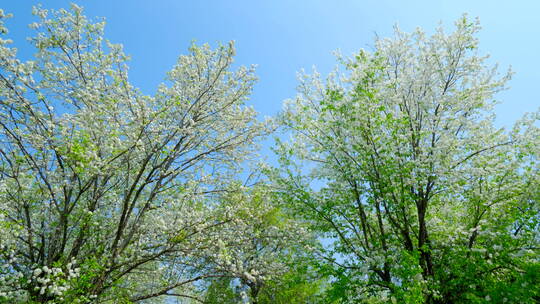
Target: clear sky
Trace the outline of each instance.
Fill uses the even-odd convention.
[[[439,1],[367,0],[258,0],[190,0],[95,0],[75,2],[85,8],[85,15],[105,17],[107,22],[106,37],[113,42],[123,44],[126,52],[132,57],[130,75],[132,83],[148,94],[152,94],[166,72],[175,62],[178,55],[186,52],[191,41],[213,44],[235,40],[237,51],[236,63],[245,65],[257,64],[259,80],[250,102],[261,114],[272,115],[281,109],[282,100],[295,96],[296,74],[302,67],[309,71],[314,64],[320,72],[326,73],[336,64],[332,50],[339,49],[346,55],[371,46],[375,33],[381,37],[389,36],[396,22],[403,30],[410,31],[419,26],[430,32],[441,22],[450,30],[454,20],[466,12],[473,17],[479,17],[483,28],[480,34],[480,51],[491,54],[493,62],[498,62],[503,72],[510,64],[516,73],[510,84],[511,89],[497,96],[503,103],[497,108],[498,124],[509,125],[527,111],[532,111],[540,107],[540,1],[462,0]],[[15,40],[23,57],[28,58],[32,53],[24,39],[32,33],[26,25],[32,22],[31,6],[39,2],[24,0],[2,0],[0,7],[15,17],[6,23],[10,29],[10,37]],[[43,8],[68,8],[71,1],[55,0],[42,0]]]

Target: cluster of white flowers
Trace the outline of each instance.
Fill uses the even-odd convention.
[[[20,231],[19,229],[15,230],[19,232],[12,233],[12,231],[5,229],[3,218],[4,216],[0,210],[0,235],[2,236],[0,239],[0,300],[19,302],[23,302],[27,299],[27,295],[26,291],[22,289],[22,280],[25,276],[23,271],[18,270],[17,264],[20,262],[17,255],[17,251],[15,249],[14,244],[16,244],[15,239],[11,238],[20,235]]]
[[[70,286],[70,280],[76,279],[80,274],[80,268],[74,266],[75,264],[75,260],[73,260],[66,265],[65,269],[57,267],[52,267],[44,266],[35,268],[32,272],[32,275],[29,283],[34,283],[34,290],[39,291],[41,295],[45,294],[56,297],[60,299],[65,292],[69,290]]]

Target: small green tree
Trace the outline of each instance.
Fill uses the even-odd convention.
[[[236,304],[241,303],[241,298],[239,294],[232,285],[232,278],[222,277],[210,281],[210,284],[206,290],[204,301],[205,304]]]
[[[243,293],[245,299],[255,304],[261,304],[261,293],[287,278],[287,280],[299,270],[300,255],[304,252],[304,248],[313,244],[314,239],[304,223],[297,221],[281,207],[274,194],[267,185],[260,184],[250,188],[245,188],[241,191],[230,191],[224,195],[220,207],[226,213],[230,213],[233,221],[224,228],[230,233],[221,233],[222,237],[214,244],[216,248],[210,250],[216,253],[206,260],[206,264],[210,267],[215,267],[216,271],[226,276],[239,279],[235,282]],[[304,283],[308,284],[309,279],[306,275]]]
[[[320,276],[313,267],[313,266],[306,262],[306,257],[297,256],[290,260],[292,264],[289,271],[274,279],[266,283],[258,295],[258,304],[307,304],[326,303],[323,298],[323,293],[325,284],[327,278]]]

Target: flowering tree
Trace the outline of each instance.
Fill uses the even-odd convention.
[[[262,291],[266,290],[268,286],[280,282],[285,275],[292,270],[303,260],[302,253],[314,242],[304,224],[294,220],[280,205],[268,187],[264,185],[258,185],[251,189],[245,189],[241,191],[230,191],[224,199],[222,206],[226,213],[233,213],[234,220],[223,229],[230,230],[230,233],[222,233],[222,237],[216,242],[217,248],[209,248],[215,255],[207,254],[211,258],[206,262],[227,275],[238,279],[238,288],[250,303],[257,304]]]
[[[37,51],[34,60],[23,62],[17,59],[16,50],[5,37],[7,28],[0,24],[0,96],[0,302],[19,302],[62,303],[147,301],[163,295],[187,296],[192,283],[221,273],[202,263],[209,258],[201,255],[229,230],[220,228],[232,222],[232,214],[216,207],[216,196],[229,187],[229,182],[237,173],[240,163],[252,156],[255,140],[268,132],[268,125],[257,121],[255,110],[243,105],[250,93],[255,80],[252,68],[231,69],[234,52],[232,44],[212,50],[208,45],[191,47],[189,55],[181,56],[153,96],[144,95],[128,82],[126,60],[122,48],[103,39],[104,22],[93,23],[83,16],[80,8],[74,5],[71,10],[48,11],[38,7],[33,11],[40,21],[31,25],[37,31],[31,42]]]
[[[528,115],[509,130],[496,128],[493,123],[493,95],[503,89],[511,73],[500,76],[477,51],[478,42],[475,36],[480,26],[464,17],[456,21],[456,30],[448,35],[440,28],[430,37],[420,30],[408,35],[396,29],[394,38],[377,40],[373,52],[360,51],[351,59],[339,59],[347,72],[333,72],[324,82],[317,73],[302,77],[297,98],[287,102],[281,121],[294,135],[292,142],[278,145],[282,161],[289,169],[277,179],[285,197],[327,237],[326,265],[322,268],[335,276],[333,287],[329,292],[329,301],[337,298],[350,303],[362,301],[404,303],[483,303],[492,299],[511,302],[528,303],[539,297],[539,237],[540,178],[538,113]]]

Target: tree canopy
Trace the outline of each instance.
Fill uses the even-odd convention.
[[[510,130],[494,127],[494,94],[503,89],[511,73],[501,75],[478,54],[476,34],[480,26],[464,17],[456,22],[456,30],[448,35],[440,28],[430,37],[421,30],[408,34],[396,29],[394,37],[376,40],[373,52],[361,51],[352,58],[339,58],[344,72],[337,70],[323,81],[317,73],[302,77],[297,98],[288,101],[281,122],[293,133],[294,141],[281,144],[279,150],[283,165],[289,168],[278,180],[285,196],[324,236],[334,241],[325,252],[328,267],[336,279],[331,288],[331,298],[355,302],[373,301],[407,303],[477,303],[490,298],[523,303],[538,300],[539,196],[540,181],[538,151],[540,137],[537,114],[528,115]],[[294,169],[311,162],[312,171]]]
[[[32,25],[37,33],[31,41],[37,52],[33,61],[21,62],[7,39],[0,40],[0,200],[2,236],[0,302],[27,301],[58,303],[127,301],[138,302],[167,294],[193,297],[194,282],[213,277],[237,277],[258,282],[263,280],[256,274],[279,273],[280,261],[259,262],[248,269],[238,268],[235,272],[222,266],[230,257],[220,253],[223,240],[242,241],[229,244],[229,251],[259,238],[252,223],[263,221],[271,208],[262,194],[255,208],[247,197],[232,196],[243,188],[235,180],[241,163],[253,157],[257,139],[269,131],[269,123],[256,121],[256,111],[244,105],[256,80],[252,68],[231,69],[234,51],[232,43],[212,50],[208,45],[190,47],[190,54],[181,56],[153,96],[143,95],[128,82],[126,58],[121,47],[103,39],[104,23],[89,21],[76,5],[71,10],[48,11],[38,7],[33,12],[41,21]],[[284,223],[279,227],[262,231],[261,235],[271,234],[271,241],[285,242],[289,239],[276,236],[296,229]]]
[[[30,42],[36,52],[31,61],[19,60],[4,22],[9,15],[0,12],[0,303],[169,303],[175,299],[180,303],[535,303],[540,301],[540,112],[530,113],[509,129],[494,125],[495,94],[505,89],[512,71],[501,74],[478,52],[478,22],[461,17],[450,34],[439,28],[431,36],[420,30],[407,34],[396,28],[394,37],[375,40],[373,51],[361,50],[350,58],[338,55],[339,67],[325,78],[316,73],[301,76],[297,97],[285,102],[284,109],[275,119],[259,120],[254,109],[246,105],[256,80],[254,67],[233,67],[234,43],[215,47],[192,44],[187,55],[181,55],[153,95],[144,94],[128,82],[128,58],[120,46],[104,39],[104,22],[89,20],[76,4],[69,10],[47,10],[36,6],[33,12],[39,21],[30,25],[36,31]],[[291,136],[291,140],[276,139],[275,151],[280,161],[273,165],[258,161],[258,142],[278,128]]]

